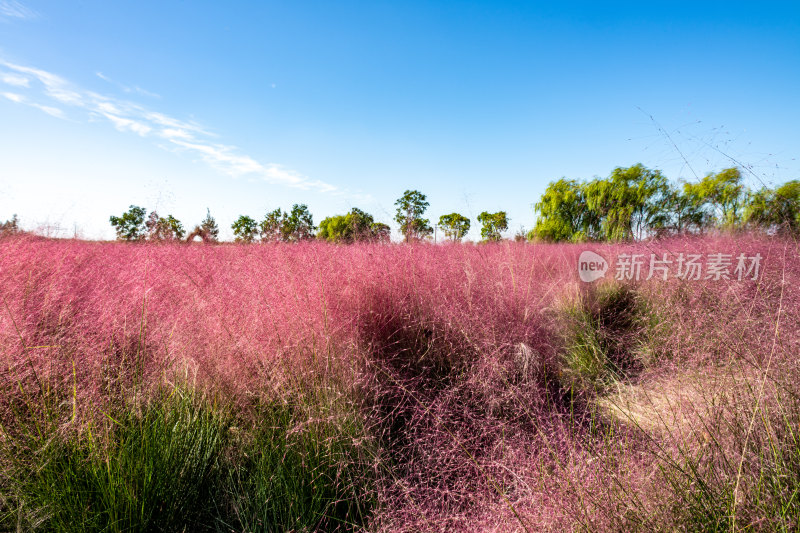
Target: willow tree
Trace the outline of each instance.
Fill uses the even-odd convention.
[[[697,205],[701,206],[707,213],[709,221],[724,229],[732,229],[738,227],[742,222],[748,195],[747,190],[743,183],[740,171],[736,168],[729,168],[716,173],[710,173],[697,183],[687,183],[684,187],[684,192]]]
[[[549,184],[539,201],[534,207],[537,217],[535,225],[528,235],[530,240],[542,240],[552,242],[579,242],[595,238],[599,232],[599,221],[593,213],[589,211],[586,205],[584,186],[576,180],[570,180],[563,178]]]
[[[746,225],[752,228],[762,228],[768,231],[796,233],[800,230],[800,181],[792,180],[773,190],[766,187],[748,195],[748,200],[743,213],[743,218]]]
[[[586,184],[584,188],[586,206],[600,223],[600,233],[605,240],[620,241],[644,238],[653,231],[667,223],[668,217],[666,201],[669,196],[669,185],[667,179],[657,170],[646,169],[641,163],[627,168],[617,167],[607,179],[595,179]]]

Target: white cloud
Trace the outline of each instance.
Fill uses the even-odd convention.
[[[169,139],[172,143],[184,149],[197,152],[201,155],[202,159],[224,173],[236,177],[248,174],[259,174],[265,171],[265,167],[247,155],[237,154],[235,148],[221,145],[192,142],[176,139]]]
[[[167,139],[183,139],[185,140],[192,139],[191,133],[183,129],[179,128],[165,128],[159,132],[159,135]]]
[[[11,70],[21,73],[28,74],[37,78],[44,84],[48,86],[66,85],[66,81],[58,76],[42,70],[31,67],[28,67],[7,62],[3,60],[0,60],[0,64]]]
[[[18,103],[31,100],[30,105],[58,118],[66,118],[63,109],[48,104],[56,103],[80,109],[87,113],[87,119],[97,118],[106,119],[117,131],[134,133],[142,137],[153,137],[167,140],[175,150],[198,154],[200,159],[223,174],[233,177],[247,176],[263,179],[269,183],[332,194],[343,194],[337,187],[319,180],[312,180],[302,174],[273,163],[262,163],[242,152],[239,148],[213,141],[216,136],[196,123],[175,118],[160,112],[150,110],[139,104],[128,100],[123,100],[77,87],[58,75],[36,68],[14,64],[0,59],[0,65],[11,72],[5,75],[10,76],[19,83],[15,86],[27,88],[29,95],[25,96],[15,93],[0,93],[8,99]],[[110,83],[120,85],[98,71],[98,77]],[[136,87],[133,91],[145,94],[143,90]],[[26,84],[22,84],[22,79],[28,80]]]
[[[330,193],[337,191],[336,187],[321,181],[316,180],[308,183],[309,188],[315,188],[325,193],[332,192]],[[370,198],[368,195],[366,197]]]
[[[24,97],[21,95],[14,93],[5,92],[1,94],[3,96],[9,100],[16,103],[21,103],[24,101]]]
[[[38,16],[36,12],[16,0],[0,0],[0,18],[4,17],[22,19],[32,19]]]
[[[161,96],[155,93],[146,90],[138,86],[130,87],[124,84],[114,80],[107,76],[101,72],[95,72],[96,76],[105,81],[111,84],[116,86],[126,93],[130,93],[134,92],[153,98],[161,98]]]
[[[119,114],[122,112],[115,106],[109,102],[100,102],[96,104],[96,109],[105,114],[106,113],[115,114]]]
[[[33,103],[32,106],[54,117],[64,119],[65,117],[64,113],[61,109],[49,106]]]
[[[214,136],[196,124],[183,121],[170,117],[161,113],[143,110],[143,115],[146,119],[164,127],[177,129],[192,134],[196,134],[204,136]]]
[[[83,102],[81,94],[70,88],[70,84],[65,80],[58,76],[43,70],[19,65],[0,60],[0,64],[18,74],[26,74],[35,78],[42,84],[46,95],[62,103],[73,105],[79,105]]]
[[[185,151],[192,151],[198,153],[201,159],[221,172],[233,177],[248,176],[259,178],[271,184],[281,184],[305,190],[314,190],[324,193],[340,193],[339,189],[333,185],[317,180],[311,180],[300,174],[276,164],[262,164],[248,156],[239,153],[235,147],[198,142],[191,142],[177,138],[169,138],[170,142]]]
[[[301,188],[308,189],[314,182],[310,182],[305,178],[292,171],[285,169],[277,164],[273,164],[265,169],[265,176],[268,180],[275,181],[284,181],[292,183]]]
[[[0,74],[0,79],[3,83],[17,87],[23,87],[27,88],[30,84],[30,80],[26,77],[14,74],[6,73]]]
[[[54,117],[63,119],[66,118],[63,111],[61,109],[51,106],[44,105],[33,102],[28,102],[24,96],[16,93],[5,92],[0,94],[7,99],[18,104],[22,104],[26,103],[32,107],[36,108]]]
[[[57,86],[52,86],[47,89],[48,95],[62,103],[72,105],[80,105],[83,103],[83,99],[80,93]]]
[[[147,136],[152,130],[152,128],[138,121],[122,117],[109,113],[100,113],[107,118],[114,125],[116,129],[123,132],[128,131],[136,133],[142,136]]]

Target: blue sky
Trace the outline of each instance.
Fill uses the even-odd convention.
[[[800,178],[800,4],[761,2],[658,3],[404,2],[74,1],[0,0],[0,220],[18,213],[24,227],[70,237],[77,230],[85,238],[112,238],[108,217],[136,204],[177,216],[188,227],[202,220],[207,206],[230,238],[230,223],[241,213],[260,219],[267,210],[306,202],[316,220],[360,206],[388,224],[394,215],[394,201],[407,189],[417,189],[428,195],[430,220],[455,210],[472,218],[475,238],[480,211],[507,210],[512,233],[535,222],[532,207],[550,180],[608,175],[614,167],[642,163],[675,179],[690,179],[734,165],[746,165],[748,178],[754,186]]]

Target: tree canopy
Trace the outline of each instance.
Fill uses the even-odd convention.
[[[506,211],[500,211],[495,213],[491,213],[484,211],[478,215],[478,221],[482,224],[481,235],[483,241],[492,242],[496,242],[502,240],[502,232],[508,230],[508,221]]]
[[[200,228],[208,238],[211,242],[217,242],[219,238],[219,228],[215,219],[210,215],[210,209],[207,209],[207,214],[205,218],[201,221]]]
[[[645,237],[650,230],[661,227],[666,224],[666,213],[664,201],[669,193],[668,183],[665,177],[658,170],[652,171],[639,164],[627,168],[617,167],[608,179],[594,179],[585,186],[584,191],[586,206],[593,215],[596,231],[598,221],[600,235],[606,240],[619,241]]]
[[[145,239],[147,234],[145,224],[145,218],[146,212],[145,208],[133,205],[130,205],[129,210],[118,217],[113,215],[109,219],[110,223],[115,230],[118,240],[136,241]]]
[[[709,173],[696,184],[688,183],[684,184],[684,193],[704,212],[706,217],[722,228],[732,229],[742,222],[743,210],[747,195],[740,171],[736,168],[729,168],[716,173]]]
[[[534,228],[529,234],[529,238],[554,242],[577,242],[596,238],[599,234],[599,217],[587,208],[585,186],[577,181],[563,178],[549,184],[541,198],[534,208],[539,215]]]
[[[242,214],[232,225],[231,227],[234,233],[235,242],[252,243],[258,235],[259,230],[258,223],[252,218]]]
[[[425,195],[418,191],[406,190],[403,195],[395,203],[397,208],[395,220],[400,226],[400,230],[404,237],[406,242],[424,239],[432,234],[433,230],[428,219],[422,218],[429,205]]]
[[[450,214],[440,216],[438,225],[443,231],[446,237],[454,241],[459,241],[464,238],[469,231],[471,224],[470,220],[466,217],[458,213],[452,213]]]
[[[170,214],[163,218],[154,210],[145,218],[146,209],[139,206],[131,205],[128,210],[119,217],[111,216],[109,220],[114,229],[118,240],[135,241],[147,240],[152,241],[175,241],[183,239],[185,230],[181,222]]]
[[[738,168],[731,168],[708,174],[697,182],[672,184],[657,170],[651,170],[639,164],[633,166],[616,168],[608,178],[596,178],[586,182],[562,179],[550,183],[534,209],[537,215],[536,225],[529,235],[531,239],[556,242],[565,241],[578,242],[588,240],[626,241],[670,234],[701,233],[714,229],[729,231],[747,226],[753,228],[760,227],[775,230],[779,226],[795,232],[800,225],[800,185],[796,182],[789,182],[777,190],[765,188],[755,193],[749,193]]]
[[[747,204],[743,212],[743,217],[746,225],[751,228],[762,227],[770,231],[796,233],[800,227],[800,181],[792,180],[773,190],[766,187],[749,194]]]
[[[352,208],[350,212],[344,215],[336,215],[326,218],[320,222],[318,234],[318,238],[337,243],[370,242],[388,242],[390,235],[390,229],[388,225],[374,221],[373,216],[357,208]]]
[[[278,208],[267,213],[259,225],[261,238],[265,242],[296,242],[313,239],[317,228],[313,225],[313,217],[305,204],[294,204],[290,212],[285,212]]]
[[[182,240],[185,234],[182,223],[170,214],[165,217],[160,217],[156,211],[152,211],[149,216],[145,224],[146,231],[148,240],[157,241],[169,241]]]
[[[285,219],[283,225],[283,233],[286,241],[295,242],[313,239],[317,229],[313,222],[313,217],[305,204],[294,204],[291,211]]]
[[[16,214],[14,214],[11,219],[7,220],[0,224],[0,237],[12,235],[15,235],[22,232],[19,226],[19,220]]]

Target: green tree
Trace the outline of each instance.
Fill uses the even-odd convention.
[[[374,237],[375,242],[386,243],[390,242],[391,236],[391,230],[390,226],[384,223],[378,222],[374,222],[372,226],[372,233]]]
[[[282,230],[285,217],[280,208],[274,210],[266,213],[264,220],[261,221],[259,225],[262,241],[269,242],[277,242],[283,240],[283,232]]]
[[[187,241],[193,241],[196,237],[200,237],[204,243],[213,243],[218,241],[219,235],[219,228],[214,218],[210,215],[210,211],[207,207],[207,215],[199,225],[195,225],[192,231],[187,237]]]
[[[469,218],[457,213],[453,213],[440,216],[438,226],[442,229],[446,236],[448,238],[454,241],[460,241],[469,231],[471,224]]]
[[[482,224],[481,235],[483,241],[494,242],[502,240],[502,232],[508,230],[508,223],[506,211],[500,211],[495,213],[491,213],[484,211],[478,215],[477,219]]]
[[[584,187],[580,182],[563,178],[549,184],[539,202],[535,204],[534,209],[537,214],[537,219],[534,227],[528,234],[529,240],[542,240],[552,242],[578,242],[597,238],[599,234],[600,219],[587,208]]]
[[[709,226],[709,217],[703,207],[703,202],[693,195],[686,192],[684,183],[683,188],[671,185],[664,200],[666,216],[662,224],[656,225],[655,230],[656,234],[678,234],[701,233]]]
[[[749,195],[743,214],[744,222],[751,227],[759,227],[771,232],[782,232],[797,233],[800,228],[800,181],[792,180],[774,190],[765,187]]]
[[[313,218],[305,204],[294,204],[290,212],[282,212],[280,208],[274,210],[266,214],[264,219],[260,224],[262,240],[268,242],[296,242],[306,240],[313,239],[316,228],[313,223]]]
[[[294,204],[291,211],[284,221],[283,228],[284,240],[295,242],[313,239],[315,235],[316,228],[313,223],[313,217],[305,204]]]
[[[345,222],[347,229],[347,239],[349,242],[362,241],[373,241],[377,239],[375,234],[376,224],[373,216],[357,208],[352,208],[350,212],[345,217]]]
[[[143,240],[146,236],[145,218],[146,212],[145,208],[133,205],[131,205],[128,211],[120,217],[112,216],[109,219],[112,226],[115,230],[118,240],[134,241]]]
[[[336,215],[326,218],[320,223],[318,237],[332,242],[343,243],[350,243],[360,241],[382,241],[388,238],[388,226],[381,223],[376,223],[372,215],[354,207],[347,215]]]
[[[211,242],[217,242],[219,237],[219,228],[215,219],[210,215],[210,209],[207,208],[207,214],[205,218],[201,223],[200,228],[208,237]]]
[[[341,243],[351,242],[350,239],[349,230],[346,219],[346,215],[335,215],[324,218],[320,223],[317,237],[330,242]]]
[[[185,230],[181,222],[170,214],[167,215],[165,223],[167,227],[171,232],[175,239],[182,240],[185,234]]]
[[[631,221],[631,232],[633,237],[640,239],[647,237],[651,233],[666,226],[669,222],[669,211],[666,203],[670,194],[669,180],[658,170],[647,169],[641,163],[625,169],[616,169],[624,175],[623,179],[632,189],[632,199],[633,205]]]
[[[608,179],[595,179],[584,186],[586,206],[600,222],[601,235],[607,240],[619,241],[645,238],[653,230],[666,225],[668,218],[665,202],[669,193],[668,181],[658,170],[647,169],[641,163],[627,168],[617,167]]]
[[[155,210],[150,214],[145,224],[146,231],[148,240],[159,241],[168,241],[179,240],[184,237],[185,231],[180,221],[171,215],[164,217],[160,217]]]
[[[422,218],[429,205],[424,194],[418,191],[414,191],[406,190],[401,198],[395,202],[397,208],[395,220],[400,226],[401,233],[403,234],[406,242],[423,239],[431,235],[433,231],[428,219]]]
[[[0,224],[0,237],[5,236],[14,235],[20,233],[19,223],[18,218],[15,213],[12,218]]]
[[[234,233],[236,243],[237,242],[252,243],[258,235],[258,223],[250,217],[242,214],[232,225],[231,227]]]
[[[685,194],[691,198],[693,202],[707,210],[709,219],[716,223],[718,227],[725,229],[733,229],[741,225],[743,212],[748,193],[743,183],[740,171],[736,168],[729,168],[716,173],[709,173],[699,182],[695,184],[687,183],[684,187]]]

